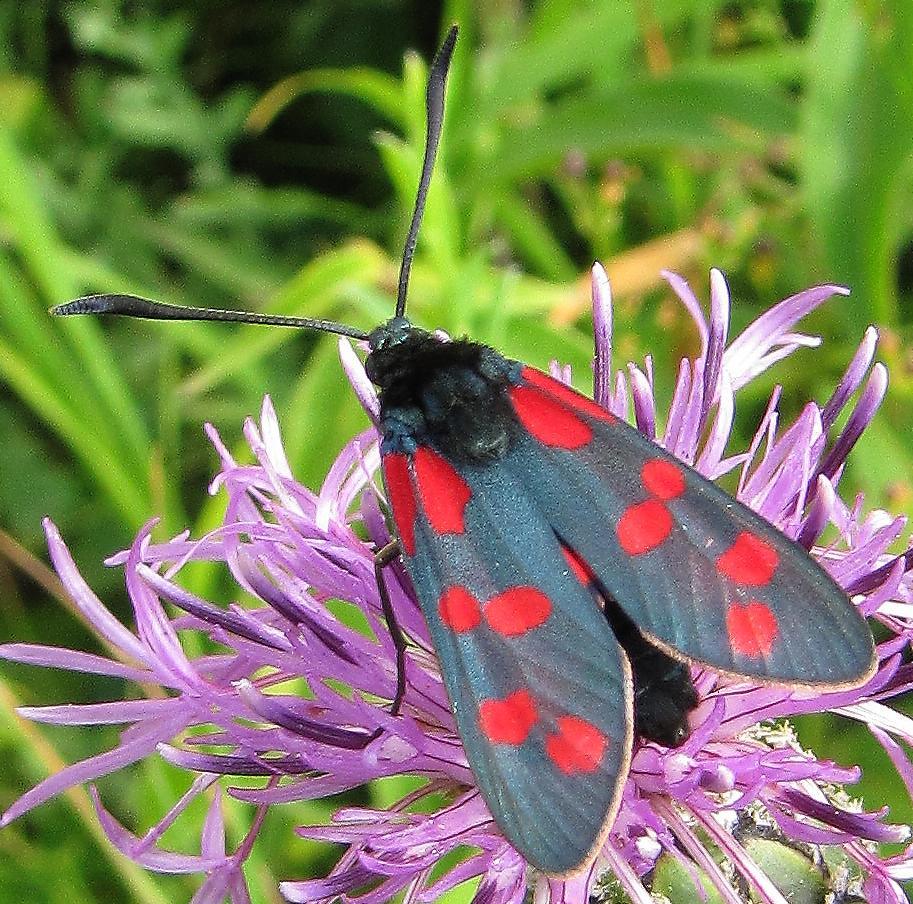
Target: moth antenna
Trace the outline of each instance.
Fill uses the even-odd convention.
[[[433,61],[426,90],[426,116],[427,120],[425,148],[421,174],[412,218],[405,244],[400,268],[396,309],[395,313],[398,318],[405,314],[407,288],[419,230],[423,215],[441,133],[444,113],[444,100],[446,81],[459,28],[453,24]]]
[[[161,303],[130,295],[118,294],[101,294],[82,297],[53,307],[50,312],[55,315],[64,316],[81,314],[104,315],[117,315],[156,320],[209,321],[235,322],[312,329],[364,340],[369,334],[354,327],[328,320],[240,311],[200,308]]]

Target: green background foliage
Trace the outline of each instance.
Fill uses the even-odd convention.
[[[705,297],[709,265],[722,267],[731,283],[736,330],[769,304],[814,282],[845,282],[854,293],[814,316],[824,349],[801,353],[739,396],[739,442],[749,435],[774,381],[783,382],[786,414],[827,395],[869,322],[878,324],[893,383],[883,412],[852,456],[844,492],[866,491],[869,505],[911,510],[913,278],[913,7],[905,0],[759,0],[755,2],[562,0],[428,3],[404,0],[31,2],[0,7],[0,637],[97,648],[47,568],[40,520],[51,514],[91,583],[118,614],[129,617],[120,574],[100,563],[152,515],[161,516],[160,537],[188,527],[197,535],[218,523],[221,503],[204,492],[217,461],[199,427],[210,420],[241,453],[241,424],[268,391],[277,405],[293,470],[314,487],[344,441],[366,423],[339,371],[335,339],[282,330],[48,318],[48,306],[91,291],[128,291],[178,303],[239,307],[335,318],[367,328],[388,315],[422,150],[425,64],[450,21],[463,26],[451,77],[444,141],[415,265],[409,311],[419,324],[471,335],[542,367],[552,358],[573,363],[578,385],[586,389],[591,344],[587,308],[589,267],[595,258],[607,264],[617,297],[616,360],[655,357],[659,395],[667,400],[679,356],[697,349],[690,323],[659,279],[660,267],[681,271]],[[189,899],[195,879],[147,876],[110,851],[80,790],[44,807],[0,833],[0,900],[160,902]],[[36,731],[13,716],[15,704],[112,699],[129,688],[5,665],[1,684],[2,807],[52,769],[113,743],[110,731]],[[312,876],[332,865],[333,851],[294,839],[293,825],[328,817],[330,803],[274,811],[248,868],[255,901],[277,901],[276,879]],[[802,725],[803,741],[869,771],[861,789],[870,807],[888,803],[896,820],[912,818],[890,763],[851,725],[818,719]],[[185,777],[158,761],[102,781],[103,800],[141,833],[185,787]],[[230,590],[223,573],[200,568],[188,575],[197,593],[225,601]],[[394,783],[365,790],[359,799],[380,804],[399,795]],[[251,814],[232,802],[228,830],[237,841]],[[193,833],[177,825],[165,840],[189,850]]]

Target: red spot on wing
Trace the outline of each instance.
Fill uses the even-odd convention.
[[[581,413],[610,423],[615,420],[615,416],[590,399],[563,383],[542,372],[530,367],[524,367],[521,374],[524,380]]]
[[[452,630],[458,633],[470,631],[477,627],[481,620],[481,612],[478,600],[464,587],[459,585],[448,588],[441,596],[438,605],[440,615],[444,624]]]
[[[608,739],[598,728],[582,718],[570,715],[561,717],[557,721],[557,731],[546,738],[546,751],[548,756],[561,772],[569,775],[576,773],[592,773],[598,769],[608,745]]]
[[[562,544],[561,549],[562,553],[568,565],[579,582],[585,586],[589,586],[594,580],[594,575],[585,562],[572,550]]]
[[[737,583],[748,586],[762,586],[767,584],[773,576],[779,561],[778,553],[762,539],[748,532],[742,532],[738,536],[732,546],[716,560],[717,569],[724,576]]]
[[[528,432],[545,445],[571,450],[581,448],[592,440],[592,429],[571,410],[560,402],[543,392],[523,385],[511,387],[510,395],[515,410],[521,422]]]
[[[753,658],[768,657],[779,634],[779,627],[776,617],[767,605],[757,600],[751,600],[747,604],[731,603],[726,616],[727,629],[732,647],[735,652]]]
[[[681,496],[685,490],[684,476],[680,467],[669,461],[659,458],[646,461],[641,470],[641,477],[644,487],[654,496],[662,500],[670,500]]]
[[[450,463],[437,453],[427,447],[419,447],[415,454],[414,463],[419,493],[425,513],[432,528],[438,534],[461,534],[465,531],[464,510],[472,495],[470,488]]]
[[[404,551],[407,555],[414,555],[415,551],[414,529],[416,514],[416,503],[409,476],[407,456],[401,453],[392,453],[384,456],[382,461],[385,483],[392,508],[393,519]]]
[[[484,609],[485,619],[493,631],[508,637],[517,636],[542,625],[548,620],[553,608],[548,597],[536,588],[528,586],[517,586],[506,590],[490,599]]]
[[[518,746],[524,742],[538,719],[537,708],[531,694],[526,689],[521,689],[502,699],[490,699],[482,701],[479,710],[480,725],[483,733],[493,743],[506,744]]]
[[[616,527],[616,532],[622,549],[630,555],[639,555],[655,549],[663,543],[671,533],[673,522],[671,514],[662,501],[653,499],[629,506],[623,513]]]

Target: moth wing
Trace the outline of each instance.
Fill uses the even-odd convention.
[[[596,403],[539,371],[526,367],[510,395],[522,427],[513,449],[502,464],[516,476],[523,475],[529,492],[559,537],[585,561],[603,587],[644,633],[672,652],[722,671],[785,684],[831,688],[858,686],[872,674],[875,664],[873,640],[865,620],[834,580],[802,548],[762,518],[624,422],[598,407]]]
[[[437,452],[421,446],[414,456],[391,454],[384,456],[384,474],[406,563],[430,630],[466,754],[482,794],[504,834],[529,862],[551,875],[569,874],[588,862],[605,837],[619,805],[632,745],[632,690],[629,666],[596,600],[571,573],[555,534],[519,478],[499,466],[456,468]]]

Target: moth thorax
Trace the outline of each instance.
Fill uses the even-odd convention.
[[[496,460],[508,451],[517,422],[507,398],[507,388],[517,379],[516,366],[488,347],[468,340],[445,341],[427,332],[413,331],[397,341],[373,350],[366,363],[369,376],[381,390],[381,428],[384,436],[411,439],[418,445],[430,443],[455,461],[482,462]]]

